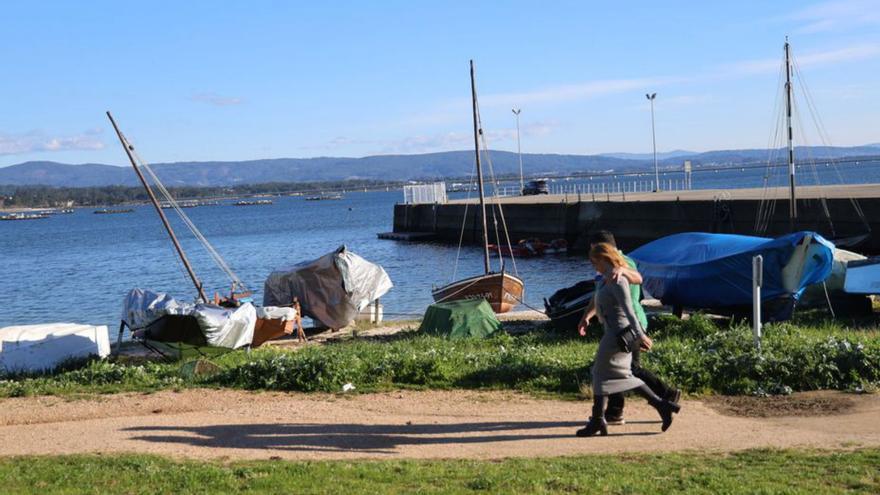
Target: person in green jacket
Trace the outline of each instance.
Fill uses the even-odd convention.
[[[640,354],[642,350],[650,350],[653,344],[652,340],[645,334],[641,344],[633,350],[632,363],[633,375],[646,383],[656,395],[671,402],[678,403],[681,393],[679,389],[667,385],[651,372],[641,367]],[[648,327],[648,322],[644,309],[641,304],[641,285],[643,280],[634,261],[621,252],[630,268],[615,268],[612,278],[625,277],[629,282],[634,311],[643,328],[647,331]],[[622,425],[626,422],[623,417],[624,401],[624,394],[614,394],[609,396],[605,417],[608,425]],[[594,244],[607,243],[616,247],[616,241],[612,233],[606,230],[600,230],[593,233],[590,237],[591,248]],[[591,301],[579,325],[578,329],[581,336],[585,336],[590,322],[595,315],[595,304]],[[597,277],[597,286],[602,283],[601,277]]]

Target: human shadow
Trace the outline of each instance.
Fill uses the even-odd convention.
[[[236,449],[331,452],[357,452],[379,454],[391,454],[399,447],[410,445],[453,445],[572,438],[575,429],[583,426],[583,422],[486,422],[482,423],[380,425],[360,424],[321,424],[315,423],[293,424],[238,424],[195,426],[149,426],[128,428],[123,431],[143,433],[132,439],[149,442],[185,444],[200,447]],[[558,428],[571,428],[571,432],[561,433],[540,432]],[[647,433],[616,433],[615,436],[640,436]]]

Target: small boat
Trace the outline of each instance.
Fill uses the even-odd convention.
[[[6,221],[21,220],[31,220],[44,219],[50,216],[43,213],[13,213],[1,216],[0,215],[0,220]]]
[[[270,205],[274,204],[272,200],[264,199],[259,200],[241,200],[234,203],[235,206],[249,206]]]
[[[109,335],[107,326],[96,326],[68,323],[53,323],[49,324],[15,326],[0,328],[0,373],[35,372],[51,370],[72,359],[94,356],[105,357],[110,353]]]
[[[341,200],[345,198],[341,195],[337,194],[331,195],[323,195],[306,197],[305,200],[308,201],[314,201],[335,200]]]
[[[706,309],[725,314],[750,314],[752,302],[752,260],[757,254],[763,257],[762,301],[766,309],[761,315],[768,321],[781,321],[789,319],[801,295],[807,286],[825,281],[832,272],[834,245],[815,232],[801,231],[774,239],[730,234],[686,233],[671,235],[644,245],[630,253],[644,279],[643,289],[664,304],[679,308]]]
[[[490,264],[486,208],[480,146],[482,142],[488,157],[488,147],[485,142],[479,116],[474,74],[474,63],[470,61],[470,70],[476,167],[481,218],[484,264],[484,274],[456,281],[431,291],[435,302],[444,302],[465,299],[486,299],[496,313],[504,313],[509,311],[522,301],[524,286],[523,281],[515,275],[506,272],[502,256],[500,272],[493,272]],[[492,205],[500,215],[505,235],[507,234],[500,203]],[[495,192],[498,188],[496,183]],[[508,246],[511,252],[512,247]]]
[[[880,257],[876,257],[866,259],[849,261],[846,265],[844,287],[844,291],[849,294],[862,294],[869,295],[880,294]]]
[[[557,291],[549,298],[544,298],[545,311],[557,331],[568,334],[573,334],[591,301],[595,292],[595,280],[587,280]]]
[[[93,211],[94,214],[121,214],[130,213],[134,211],[133,209],[109,209],[106,208]]]
[[[567,241],[564,239],[556,239],[547,244],[539,239],[533,238],[520,240],[517,244],[512,246],[493,244],[489,244],[490,251],[496,251],[504,255],[512,255],[518,257],[534,257],[553,254],[563,254],[567,253]]]

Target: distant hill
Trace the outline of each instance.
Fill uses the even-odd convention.
[[[404,181],[468,177],[473,171],[473,151],[451,151],[446,152],[410,155],[382,155],[359,158],[324,157],[299,159],[287,158],[224,162],[183,162],[152,164],[153,168],[167,186],[219,186],[273,182],[304,182],[355,179]],[[103,164],[87,164],[73,165],[44,161],[34,161],[0,168],[0,185],[40,185],[77,187],[138,184],[136,177],[130,168]],[[580,172],[620,172],[650,168],[653,162],[652,154],[618,154],[602,155],[523,154],[523,165],[527,175],[562,175]],[[696,153],[679,150],[657,154],[662,167],[678,167],[687,158],[695,167],[725,164],[759,163],[767,159],[768,150],[727,150]],[[796,148],[797,155],[819,158],[880,155],[877,145],[854,147],[824,147]],[[519,167],[516,152],[492,151],[491,162],[496,175],[518,174]]]
[[[653,153],[625,153],[621,152],[619,153],[605,153],[598,155],[600,156],[632,160],[649,160],[653,162]],[[658,160],[663,160],[673,158],[678,158],[687,156],[698,155],[699,152],[688,151],[684,150],[675,150],[667,152],[658,152],[657,155]]]

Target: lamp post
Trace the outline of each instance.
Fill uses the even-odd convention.
[[[519,117],[522,109],[511,109],[516,118],[517,140],[518,159],[519,163],[521,188],[520,191],[521,196],[523,194],[524,186],[523,170],[521,150],[520,135],[520,126]]]
[[[653,150],[653,155],[655,175],[655,187],[654,192],[660,191],[659,172],[657,159],[655,127],[654,110],[654,101],[658,93],[645,94],[645,96],[650,101],[651,109],[652,134]]]

